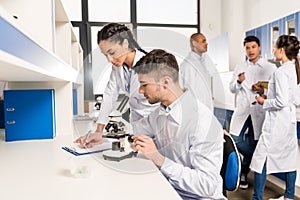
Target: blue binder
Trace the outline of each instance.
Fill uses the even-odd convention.
[[[5,125],[5,140],[8,141],[24,140],[37,139],[52,139],[55,135],[55,108],[54,89],[47,89],[45,90],[8,90],[4,91],[4,103]]]

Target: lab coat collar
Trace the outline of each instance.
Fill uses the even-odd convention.
[[[118,71],[119,71],[120,75],[121,74],[124,74],[124,70],[130,70],[131,70],[131,74],[130,83],[134,82],[134,79],[138,77],[135,76],[137,76],[134,70],[130,69],[128,69],[127,65],[125,64],[123,64],[122,67],[117,67],[113,65],[113,68]],[[136,54],[135,55],[133,63],[133,68],[137,62],[144,56],[144,53],[140,51],[137,49],[135,49]],[[129,94],[128,91],[126,91],[125,84],[126,81],[124,76],[122,75],[121,76],[122,85],[122,90],[124,91],[126,95],[129,95],[130,91],[129,90]]]
[[[290,63],[295,64],[295,59],[291,60],[286,62],[286,63]]]
[[[160,108],[159,115],[165,115],[169,116],[179,125],[180,125],[182,120],[182,116],[183,102],[185,98],[189,98],[187,97],[190,92],[186,89],[182,95],[179,98],[166,108],[165,106],[161,104]]]
[[[132,67],[134,67],[136,64],[145,54],[137,49],[135,49],[136,54],[134,58],[133,65]],[[135,74],[135,72],[136,71],[132,70],[132,74]]]
[[[193,51],[190,51],[189,55],[193,58],[201,61],[204,59],[204,54],[203,52],[202,56],[199,55]]]
[[[136,54],[134,58],[133,64],[133,68],[139,60],[145,55],[144,53],[137,49],[135,49]]]
[[[251,62],[248,60],[247,59],[247,64],[251,66],[256,65],[262,68],[263,68],[264,64],[265,64],[265,60],[260,57],[259,59],[255,64]]]

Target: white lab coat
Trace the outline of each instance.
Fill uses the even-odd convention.
[[[121,89],[125,94],[125,95],[129,97],[130,116],[130,120],[134,131],[135,127],[134,123],[139,120],[149,115],[149,113],[159,106],[159,104],[152,104],[154,105],[149,104],[147,99],[141,94],[139,94],[139,89],[140,85],[138,79],[138,75],[133,70],[131,74],[130,85],[130,89],[129,93],[126,91],[125,86],[126,84],[124,76],[123,67],[117,67],[112,64],[112,71],[103,96],[103,100],[98,118],[97,123],[106,124],[108,123],[110,114],[114,108],[115,104]],[[137,62],[145,54],[136,49],[136,54],[134,60],[133,67]]]
[[[160,170],[181,196],[184,199],[226,199],[222,194],[222,180],[220,173],[223,157],[223,131],[221,125],[210,110],[193,96],[188,90],[183,95],[169,106],[172,109],[168,112],[161,106],[147,117],[140,121],[138,128],[138,133],[142,133],[154,138],[154,141],[160,153],[165,156],[165,160]]]
[[[255,100],[256,93],[252,89],[252,85],[260,81],[268,81],[273,73],[276,69],[275,65],[261,58],[254,64],[251,62],[247,61],[242,64],[236,66],[236,67],[229,85],[231,92],[236,94],[236,107],[232,116],[230,127],[230,134],[237,136],[239,135],[241,131],[243,126],[249,115],[251,115],[254,133],[254,139],[258,140],[261,133],[262,126],[265,116],[265,112],[262,108],[262,106],[257,103],[253,106],[252,104]],[[245,72],[245,79],[241,84],[237,84],[238,74]]]
[[[192,50],[184,60],[180,66],[180,70],[179,77],[181,87],[189,89],[197,99],[207,106],[211,110],[213,110],[213,104],[211,84],[211,76],[210,72],[214,67],[213,63],[207,54],[203,54],[201,58],[197,53],[194,52]]]
[[[250,168],[256,172],[261,173],[264,164],[266,161],[266,166],[267,174],[273,173],[293,171],[297,169],[297,153],[298,149],[296,127],[296,109],[294,104],[297,81],[294,62],[287,62],[280,66],[272,76],[269,82],[269,89],[267,98],[264,102],[263,107],[266,111],[266,117],[263,125],[262,134],[260,137],[252,158]]]

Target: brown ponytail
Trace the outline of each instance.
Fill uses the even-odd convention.
[[[295,65],[297,77],[297,84],[299,84],[300,82],[300,69],[299,62],[298,58],[295,58]]]
[[[285,35],[281,35],[278,39],[276,43],[277,48],[283,48],[288,59],[291,60],[295,60],[295,66],[297,78],[297,84],[299,84],[300,82],[300,68],[299,64],[298,55],[300,47],[299,42],[296,36]]]

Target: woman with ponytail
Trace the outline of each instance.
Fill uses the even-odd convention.
[[[266,180],[266,174],[277,173],[283,173],[285,178],[286,188],[284,195],[279,198],[283,200],[294,199],[297,163],[297,154],[298,148],[296,128],[296,108],[294,104],[297,85],[300,81],[299,68],[299,62],[297,56],[300,48],[298,39],[295,36],[283,35],[277,39],[274,49],[274,55],[277,61],[280,61],[282,65],[277,69],[269,80],[269,84],[267,98],[261,97],[257,97],[257,102],[262,105],[266,111],[266,115],[263,126],[262,133],[260,137],[256,148],[253,155],[250,167],[254,172],[254,193],[252,199],[259,200],[263,199],[264,188]]]
[[[146,116],[159,105],[157,104],[150,105],[146,98],[141,94],[139,94],[139,85],[138,76],[132,69],[136,62],[147,53],[141,48],[133,37],[132,32],[125,25],[117,23],[109,23],[102,28],[98,33],[97,38],[97,42],[101,51],[106,57],[109,62],[112,63],[112,71],[103,96],[103,100],[97,122],[97,128],[95,133],[89,134],[88,141],[86,141],[87,137],[86,135],[75,140],[76,143],[80,143],[81,146],[88,148],[103,142],[102,137],[102,133],[105,126],[109,121],[109,116],[113,109],[120,91],[122,91],[129,97],[130,117],[130,121],[134,131],[136,122]]]

